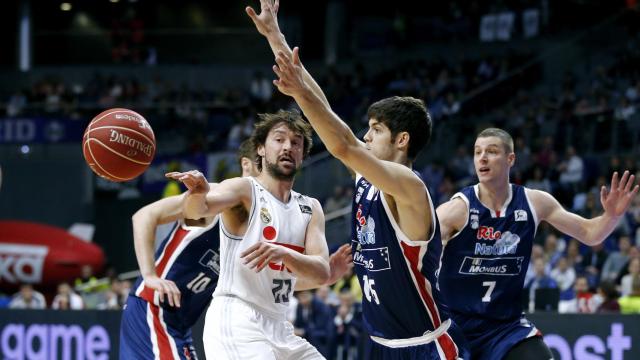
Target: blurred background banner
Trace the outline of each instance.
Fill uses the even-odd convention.
[[[120,311],[83,311],[81,317],[77,311],[44,311],[0,310],[0,355],[4,359],[25,360],[38,358],[67,360],[118,359]],[[561,315],[545,313],[529,314],[528,318],[544,333],[545,342],[549,345],[557,360],[576,360],[593,359],[632,360],[640,358],[640,316],[602,315],[595,316],[577,315]],[[203,316],[193,329],[194,344],[201,359],[205,359],[202,343]]]
[[[85,123],[80,121],[62,118],[40,117],[18,118],[0,118],[0,144],[44,144],[70,142],[77,143],[81,141],[85,127]]]

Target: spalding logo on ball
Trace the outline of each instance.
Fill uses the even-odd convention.
[[[92,120],[85,131],[83,139],[83,152],[86,162],[96,174],[110,181],[120,182],[134,179],[145,171],[153,159],[156,148],[155,136],[148,122],[139,114],[131,110],[120,108],[114,108],[102,112]]]

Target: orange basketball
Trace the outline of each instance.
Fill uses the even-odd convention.
[[[148,122],[139,114],[131,110],[120,108],[114,108],[102,112],[92,120],[85,131],[83,139],[83,152],[86,162],[96,174],[111,181],[120,182],[130,180],[142,174],[150,164],[154,156],[156,148],[155,136]]]

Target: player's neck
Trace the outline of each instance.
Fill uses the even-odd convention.
[[[284,203],[288,202],[290,198],[291,190],[293,186],[293,180],[289,181],[275,179],[275,178],[271,176],[264,171],[256,178],[260,183],[261,185],[275,197],[279,200]]]
[[[506,182],[494,183],[479,183],[479,192],[478,197],[481,202],[487,206],[494,210],[498,210],[502,208],[508,197],[510,188],[508,180],[507,178]]]

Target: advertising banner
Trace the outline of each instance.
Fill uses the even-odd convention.
[[[84,131],[87,123],[81,120],[74,120],[62,118],[0,118],[0,144],[25,144],[48,143],[81,142]]]
[[[119,339],[119,331],[121,312],[113,311],[0,310],[0,358],[18,360],[38,359],[83,360],[95,360],[118,359]],[[543,332],[545,341],[551,349],[556,360],[605,360],[640,359],[640,315],[574,315],[545,313],[526,316]],[[204,315],[193,329],[193,340],[199,359],[205,359],[202,344],[202,330],[204,323]]]

